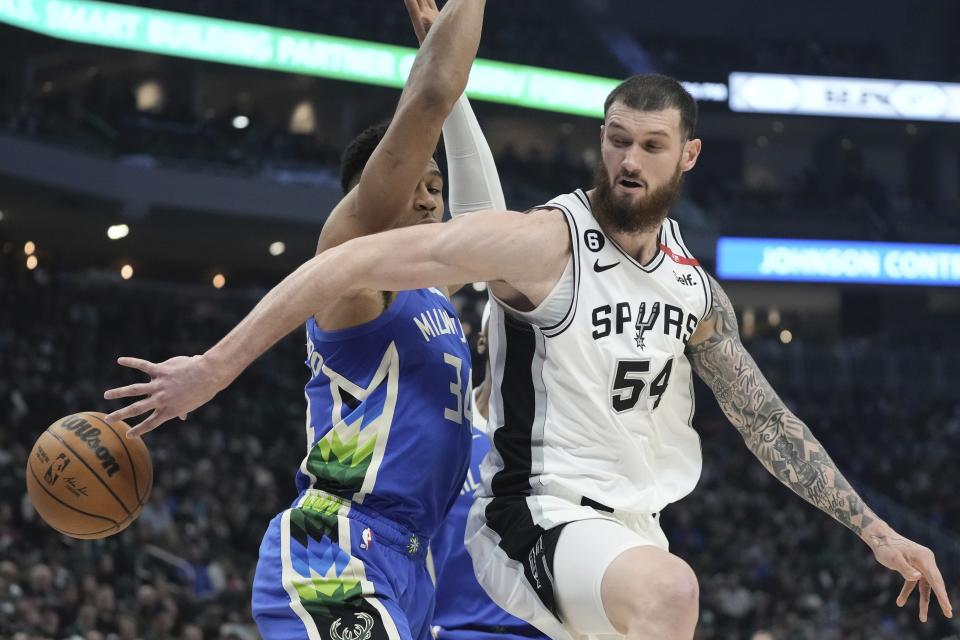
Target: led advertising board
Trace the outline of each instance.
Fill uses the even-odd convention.
[[[717,273],[720,278],[731,280],[751,280],[943,286],[960,286],[960,245],[945,245],[787,239],[722,237],[717,242]]]
[[[732,111],[783,114],[960,122],[960,84],[895,80],[808,76],[734,72],[729,75],[729,105]]]
[[[89,0],[0,0],[0,21],[52,37],[84,43],[229,64],[391,87],[402,87],[412,65],[416,49],[192,15]],[[473,67],[467,92],[473,98],[528,108],[602,118],[604,99],[620,80],[523,65],[478,59]],[[727,87],[722,83],[692,83],[684,83],[696,99],[706,101],[727,101]]]

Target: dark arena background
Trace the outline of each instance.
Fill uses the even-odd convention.
[[[112,411],[102,391],[140,379],[114,363],[121,354],[157,360],[203,352],[230,329],[273,284],[312,256],[319,231],[339,195],[339,155],[353,134],[391,114],[417,43],[401,0],[149,0],[111,4],[80,0],[0,0],[0,639],[258,639],[248,600],[259,541],[270,518],[294,499],[293,474],[304,454],[304,340],[295,331],[206,407],[146,437],[157,473],[153,495],[138,521],[121,534],[97,542],[64,538],[40,521],[26,495],[24,469],[32,441],[55,419],[81,410]],[[960,592],[960,346],[960,4],[947,0],[910,2],[637,2],[633,0],[491,0],[469,93],[498,165],[509,207],[520,211],[593,182],[604,96],[620,78],[656,70],[680,79],[699,101],[703,153],[673,211],[692,251],[721,281],[736,308],[744,342],[786,403],[806,421],[864,500],[896,529],[933,550],[955,603]],[[752,456],[703,386],[694,425],[703,440],[704,472],[695,493],[664,510],[662,521],[673,551],[693,566],[701,584],[697,638],[763,640],[960,638],[960,626],[932,605],[928,622],[918,622],[916,595],[904,610],[894,604],[902,580],[880,566],[856,536],[782,487]],[[473,340],[486,293],[478,284],[454,298]],[[483,378],[484,359],[475,356],[474,380]]]

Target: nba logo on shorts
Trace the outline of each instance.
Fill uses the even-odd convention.
[[[372,545],[373,540],[373,536],[372,532],[370,528],[365,528],[362,533],[362,541],[359,547],[364,550],[368,550]]]

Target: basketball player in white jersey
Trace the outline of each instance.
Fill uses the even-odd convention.
[[[919,585],[919,619],[926,620],[932,590],[945,616],[953,613],[933,552],[898,534],[865,505],[803,422],[784,405],[742,345],[732,304],[719,285],[687,251],[675,222],[666,217],[684,174],[695,166],[702,142],[694,137],[697,104],[678,82],[661,75],[630,77],[608,96],[601,134],[602,161],[593,190],[561,196],[524,216],[508,212],[477,213],[446,224],[396,230],[348,242],[309,261],[272,290],[243,322],[204,355],[142,364],[152,381],[139,388],[150,395],[136,413],[156,411],[139,434],[207,402],[266,349],[324,305],[357,288],[400,290],[446,283],[487,281],[496,300],[489,335],[494,387],[488,411],[492,445],[466,534],[479,581],[500,606],[557,639],[604,633],[656,640],[692,639],[698,613],[698,583],[689,565],[670,552],[657,518],[658,511],[692,491],[702,470],[698,436],[690,425],[693,408],[691,371],[696,371],[716,395],[721,407],[764,467],[785,485],[858,535],[883,565],[900,573],[906,582],[896,602],[901,606]]]

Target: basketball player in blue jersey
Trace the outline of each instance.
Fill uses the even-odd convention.
[[[307,453],[295,477],[299,496],[291,507],[273,519],[263,539],[253,587],[253,613],[262,635],[269,640],[424,640],[429,637],[435,591],[425,564],[429,541],[459,494],[470,458],[470,349],[446,288],[419,288],[391,294],[378,289],[352,289],[334,304],[318,306],[307,320]],[[440,222],[443,216],[443,179],[432,156],[447,117],[454,128],[473,113],[462,96],[480,38],[485,0],[450,0],[440,13],[434,0],[405,0],[421,45],[390,126],[369,129],[353,142],[344,155],[341,178],[345,196],[326,221],[318,242],[319,256],[354,238],[393,228]],[[450,144],[464,145],[453,129]],[[457,163],[460,174],[473,171]]]
[[[488,357],[484,379],[473,392],[473,440],[470,467],[460,496],[430,544],[435,571],[437,594],[436,612],[434,618],[434,634],[437,640],[472,640],[518,638],[547,640],[545,636],[534,627],[505,611],[493,602],[477,581],[471,560],[464,543],[468,514],[480,484],[480,465],[491,449],[486,430],[489,402],[493,378]],[[483,311],[476,351],[483,356],[487,351],[487,332],[490,310],[489,301]]]
[[[430,284],[486,281],[497,303],[491,315],[490,339],[494,385],[490,408],[491,451],[483,466],[481,493],[472,507],[467,527],[468,547],[480,583],[496,603],[558,640],[619,633],[630,639],[691,640],[699,611],[697,579],[690,566],[669,551],[657,512],[693,490],[701,470],[699,440],[691,425],[693,371],[712,389],[722,409],[764,468],[787,487],[855,533],[879,562],[905,579],[897,603],[902,607],[914,589],[919,590],[919,616],[924,621],[934,594],[945,617],[953,613],[933,552],[897,533],[864,503],[808,428],[780,399],[740,341],[735,312],[722,288],[687,251],[675,222],[667,217],[684,173],[694,168],[702,145],[694,136],[697,104],[678,82],[660,75],[630,77],[608,96],[600,138],[601,160],[593,190],[562,195],[528,214],[494,211],[464,216],[447,224],[395,230],[354,240],[313,258],[275,287],[235,329],[202,356],[174,358],[163,363],[132,362],[152,379],[126,395],[151,395],[131,406],[128,416],[154,412],[133,434],[143,433],[208,401],[266,350],[324,304],[362,289],[403,290]]]

